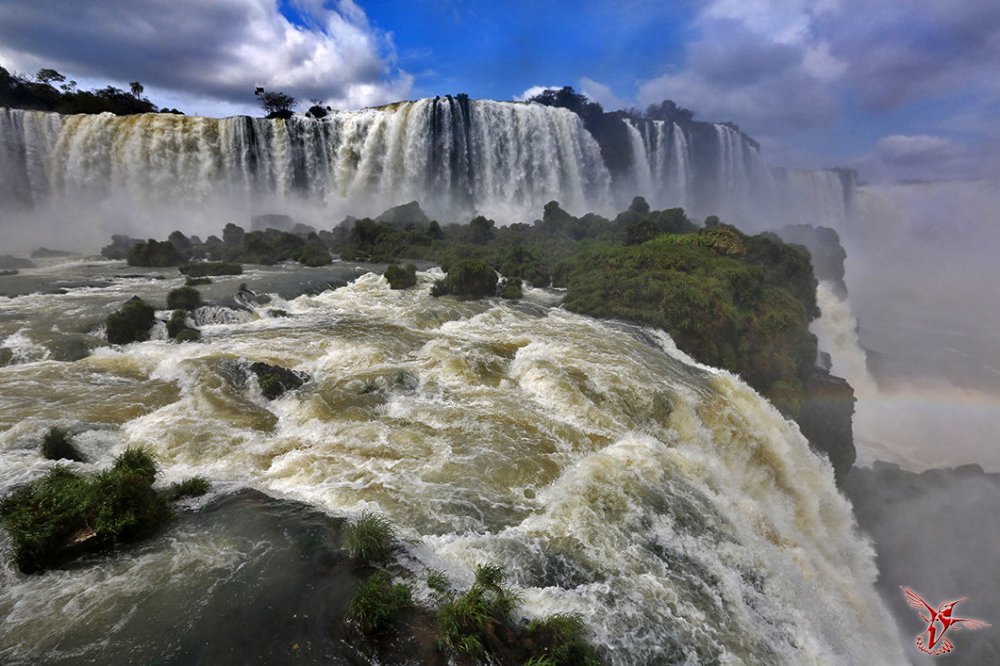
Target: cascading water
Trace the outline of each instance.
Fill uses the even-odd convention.
[[[275,121],[242,117],[215,119],[159,114],[119,117],[111,115],[65,116],[39,112],[0,109],[0,161],[5,178],[0,186],[0,201],[42,204],[57,201],[85,201],[113,197],[141,207],[178,201],[193,204],[297,196],[332,209],[357,214],[374,213],[417,198],[432,210],[479,212],[507,220],[537,215],[545,203],[556,198],[570,210],[609,212],[609,175],[601,159],[599,148],[573,112],[537,105],[436,98],[353,112],[335,112],[320,120],[299,116]]]
[[[733,375],[694,364],[662,332],[595,320],[550,307],[549,293],[531,289],[521,304],[432,299],[428,292],[435,273],[422,273],[417,290],[391,291],[383,278],[369,273],[346,287],[282,302],[283,318],[258,313],[249,322],[202,317],[203,343],[181,345],[158,340],[99,350],[74,364],[29,357],[0,369],[0,492],[51,467],[31,449],[37,435],[55,423],[73,428],[92,468],[104,466],[126,445],[148,445],[162,462],[167,483],[197,472],[225,491],[243,485],[298,499],[334,515],[354,515],[366,508],[384,512],[404,533],[413,567],[443,570],[457,585],[467,584],[474,564],[487,561],[505,566],[529,616],[578,611],[610,663],[903,663],[890,617],[871,587],[876,574],[871,549],[856,533],[849,503],[835,490],[831,468],[773,408]],[[0,592],[0,657],[16,663],[35,662],[47,654],[97,659],[122,642],[136,598],[189,577],[198,581],[245,566],[266,543],[243,547],[221,533],[188,530],[163,546],[44,576],[20,577],[3,564]],[[55,330],[76,330],[83,311],[98,317],[134,292],[150,299],[181,282],[133,281],[70,289],[64,294],[36,294],[1,300],[0,337],[35,344]],[[279,362],[313,377],[303,388],[271,402],[231,377],[240,359]],[[179,600],[161,594],[162,603],[179,603],[178,614],[198,605],[197,595]],[[216,289],[258,277],[219,278]],[[73,400],[52,402],[53,390]]]

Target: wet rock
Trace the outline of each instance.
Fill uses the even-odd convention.
[[[59,337],[49,345],[52,359],[64,362],[73,362],[88,357],[91,353],[91,344],[85,336],[73,334]]]
[[[35,264],[31,261],[27,259],[16,257],[12,255],[0,255],[0,269],[19,269],[34,268]]]
[[[265,398],[273,400],[280,396],[287,391],[300,388],[310,377],[305,373],[262,362],[255,362],[250,365],[250,370],[257,378],[261,391]]]
[[[797,421],[801,431],[813,447],[827,456],[833,466],[838,486],[842,485],[856,458],[852,426],[855,398],[853,389],[847,381],[817,367],[813,370],[804,383],[800,412]]]

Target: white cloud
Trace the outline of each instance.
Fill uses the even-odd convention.
[[[319,0],[293,0],[305,26],[293,24],[280,13],[275,0],[153,0],[125,3],[109,0],[67,3],[56,0],[38,0],[6,7],[0,14],[0,62],[29,73],[44,65],[81,77],[100,78],[121,84],[137,79],[145,83],[150,98],[158,91],[175,99],[192,98],[207,106],[240,108],[253,104],[253,88],[258,85],[288,93],[304,100],[318,98],[340,107],[356,107],[393,101],[409,95],[413,77],[396,67],[392,37],[372,27],[362,9],[351,0],[341,0],[333,7]]]
[[[905,135],[897,134],[884,137],[878,140],[876,145],[881,159],[888,164],[902,166],[915,166],[939,163],[944,160],[949,160],[957,156],[959,152],[958,146],[950,140],[942,137],[926,135]]]
[[[548,90],[558,90],[562,88],[562,86],[544,86],[536,85],[530,87],[518,95],[513,96],[513,101],[518,101],[522,102],[527,101],[532,98],[539,95]]]
[[[601,105],[603,109],[607,111],[625,109],[629,104],[614,94],[608,86],[584,76],[579,82],[580,91],[593,101]]]

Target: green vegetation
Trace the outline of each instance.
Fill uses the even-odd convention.
[[[177,343],[194,342],[201,340],[201,333],[198,329],[186,328],[180,332],[173,338]]]
[[[561,613],[531,621],[528,626],[528,633],[534,643],[541,646],[542,655],[533,657],[525,664],[534,664],[538,666],[595,666],[600,663],[595,651],[586,641],[586,628],[580,614],[565,614]]]
[[[257,87],[254,94],[257,96],[265,113],[267,118],[288,118],[292,113],[292,108],[297,104],[298,100],[290,95],[277,91],[266,91],[261,87]]]
[[[450,294],[465,298],[493,297],[522,298],[524,284],[566,287],[565,308],[592,316],[619,319],[660,327],[669,332],[680,348],[702,362],[733,371],[774,402],[788,417],[799,415],[804,384],[816,359],[816,342],[807,325],[819,314],[815,301],[815,279],[807,250],[785,243],[772,234],[748,236],[710,216],[700,228],[681,209],[653,210],[642,197],[635,197],[629,208],[610,220],[594,214],[574,217],[553,201],[545,205],[540,220],[501,227],[481,215],[464,225],[442,226],[427,219],[415,201],[392,209],[376,219],[349,219],[332,231],[293,233],[274,230],[248,232],[230,223],[219,238],[202,244],[175,232],[168,243],[177,251],[229,261],[268,263],[290,259],[303,260],[306,248],[323,246],[347,260],[387,262],[386,277],[394,289],[412,285],[416,271],[400,267],[400,258],[435,261],[448,273],[430,291],[435,296]],[[542,103],[568,105],[586,116],[590,104],[568,89],[550,93]],[[678,122],[694,122],[684,110],[666,102],[647,111],[648,118],[676,118]],[[129,239],[117,239],[112,245],[119,250]],[[498,286],[498,273],[506,277]]]
[[[56,467],[45,477],[21,488],[0,501],[0,522],[12,538],[15,548],[14,561],[23,573],[34,573],[59,564],[81,554],[105,549],[139,538],[164,523],[172,515],[165,499],[151,488],[157,473],[157,465],[150,453],[142,449],[128,449],[117,457],[112,468],[90,475],[78,475],[63,467]]]
[[[33,79],[23,75],[13,74],[0,66],[0,107],[18,108],[45,111],[52,111],[65,114],[92,114],[110,112],[119,115],[158,112],[157,106],[142,96],[143,86],[137,81],[130,83],[131,92],[110,86],[98,90],[88,91],[77,90],[77,81],[68,80],[54,69],[42,68]],[[175,109],[163,109],[162,112],[180,113]]]
[[[186,260],[170,241],[158,241],[150,239],[145,242],[139,242],[131,246],[127,254],[127,263],[132,266],[153,267],[164,267],[177,266]]]
[[[449,294],[477,299],[495,295],[498,279],[496,271],[487,263],[479,260],[471,259],[458,259],[446,267],[447,275],[445,279],[437,281],[432,290],[432,296],[438,296]]]
[[[401,548],[397,535],[391,523],[384,517],[366,510],[361,516],[349,524],[345,529],[344,546],[351,556],[370,564],[383,564],[389,561]]]
[[[412,605],[411,591],[409,587],[403,584],[392,584],[390,574],[379,570],[367,578],[361,583],[348,609],[347,618],[357,624],[364,633],[372,634],[383,628],[398,610]]]
[[[522,281],[520,278],[506,278],[501,283],[499,287],[499,294],[501,298],[512,300],[517,300],[523,298]]]
[[[50,460],[68,460],[78,462],[84,462],[84,458],[74,446],[70,440],[69,433],[62,429],[57,427],[51,427],[43,439],[41,450],[44,457]]]
[[[178,268],[181,273],[186,275],[190,278],[203,278],[209,276],[234,275],[240,275],[243,271],[242,265],[238,263],[219,261],[203,261],[180,264]]]
[[[476,569],[474,582],[468,591],[445,602],[438,611],[437,618],[440,644],[457,652],[480,656],[486,652],[483,634],[493,622],[509,622],[520,601],[519,596],[504,585],[506,574],[501,567],[493,565],[479,565]]]
[[[398,264],[392,263],[387,267],[384,275],[390,284],[391,289],[397,290],[404,289],[415,286],[417,281],[416,276],[416,267],[412,264],[407,264],[401,268]]]
[[[818,313],[815,301],[815,284],[807,252],[766,236],[749,237],[726,225],[685,235],[660,235],[638,246],[595,246],[577,256],[567,271],[566,309],[599,317],[624,319],[664,328],[681,348],[702,362],[734,371],[771,399],[787,414],[797,416],[803,380],[814,364],[817,350],[815,337],[808,331],[808,324]]]
[[[203,303],[201,295],[197,289],[187,286],[183,286],[170,291],[167,296],[167,308],[175,310],[186,310],[190,311],[200,307]]]
[[[149,332],[155,321],[155,309],[137,297],[133,297],[117,311],[112,313],[107,318],[106,323],[107,339],[110,344],[124,344],[149,340]]]
[[[173,483],[167,493],[168,497],[173,501],[188,497],[194,497],[201,496],[207,493],[210,488],[210,483],[205,477],[199,476],[194,476],[177,483]]]

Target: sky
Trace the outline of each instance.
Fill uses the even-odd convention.
[[[464,92],[475,98],[520,99],[544,87],[570,85],[610,109],[645,107],[667,98],[695,111],[699,120],[735,122],[761,142],[769,163],[795,167],[851,166],[871,181],[979,179],[1000,177],[1000,1],[993,0],[637,0],[562,2],[471,0],[143,0],[0,0],[0,65],[26,75],[53,67],[87,88],[141,81],[153,102],[194,114],[218,116],[260,112],[252,92],[256,86],[287,92],[302,100],[301,111],[314,99],[343,110],[433,95]]]

